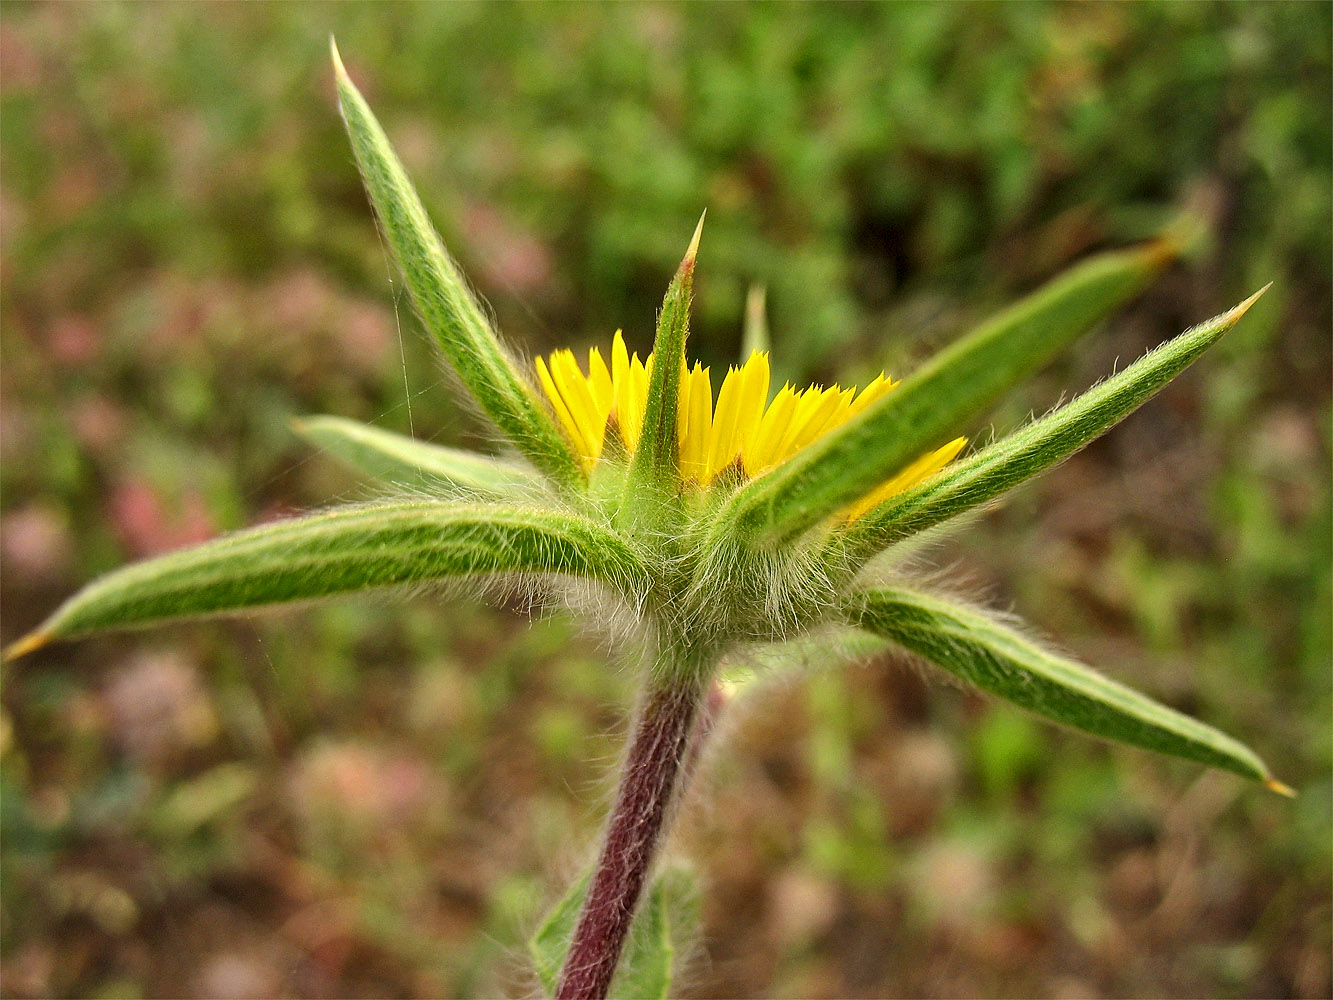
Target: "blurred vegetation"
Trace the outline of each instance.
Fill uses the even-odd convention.
[[[1211,357],[1110,437],[951,538],[931,555],[987,600],[1015,606],[1090,662],[1251,742],[1302,795],[1290,803],[1229,778],[1065,734],[888,660],[777,680],[743,697],[713,748],[674,843],[704,876],[705,933],[685,989],[697,996],[1076,995],[1327,996],[1330,992],[1330,328],[1330,8],[1325,4],[447,5],[7,4],[0,25],[0,475],[5,639],[15,638],[85,580],[124,561],[334,498],[364,495],[364,487],[293,438],[290,417],[328,411],[451,443],[488,440],[432,360],[387,268],[333,104],[326,41],[331,31],[408,164],[446,239],[523,351],[605,340],[618,325],[643,350],[663,291],[701,207],[709,208],[694,326],[695,353],[715,365],[735,356],[746,287],[767,284],[779,377],[857,380],[883,365],[896,375],[959,329],[1093,249],[1147,236],[1188,204],[1211,220],[1211,237],[1133,308],[993,417],[1005,428],[1272,280],[1272,292]],[[60,647],[4,669],[0,990],[6,996],[488,995],[532,988],[518,945],[592,848],[633,682],[556,616],[538,626],[469,601],[419,598],[404,605],[366,601]]]

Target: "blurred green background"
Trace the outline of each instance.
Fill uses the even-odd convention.
[[[1301,795],[1289,802],[1228,776],[1100,744],[927,678],[896,658],[772,679],[736,704],[684,808],[672,849],[701,873],[706,926],[679,987],[689,996],[1329,996],[1330,985],[1330,34],[1328,4],[465,5],[5,3],[0,22],[0,389],[4,640],[15,639],[82,583],[124,561],[369,489],[291,434],[293,415],[334,412],[434,440],[485,447],[491,437],[432,358],[384,257],[333,103],[326,43],[331,32],[414,176],[439,227],[513,343],[527,352],[606,341],[618,325],[644,351],[658,303],[701,209],[708,207],[693,334],[694,354],[716,365],[736,356],[745,288],[767,284],[779,378],[861,380],[882,366],[896,376],[970,323],[1092,251],[1144,238],[1188,204],[1213,222],[1204,248],[992,416],[1003,431],[1272,280],[1270,294],[1215,351],[1112,435],[940,544],[930,558],[982,599],[1017,610],[1085,660],[1250,742]],[[519,996],[533,987],[519,944],[594,847],[633,682],[556,613],[530,625],[518,609],[421,598],[402,603],[373,599],[56,647],[5,669],[1,745],[0,991],[6,996]]]

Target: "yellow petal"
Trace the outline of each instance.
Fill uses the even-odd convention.
[[[712,439],[709,450],[705,481],[709,481],[734,462],[742,450],[743,445],[752,439],[761,421],[767,395],[770,373],[767,354],[754,353],[740,369],[731,367],[720,390],[712,427]]]
[[[855,520],[887,499],[912,487],[939,471],[957,456],[967,442],[966,437],[959,437],[941,447],[918,458],[890,479],[874,489],[848,508],[846,515],[848,521]]]
[[[696,362],[694,370],[682,379],[682,389],[679,415],[680,469],[682,477],[703,483],[705,479],[708,449],[710,442],[712,422],[712,398],[710,369],[703,368]]]
[[[619,385],[628,367],[628,354],[621,329],[617,329],[613,337],[612,350],[612,364],[613,382]]]
[[[646,400],[648,376],[646,367],[635,352],[627,365],[623,390],[618,402],[617,407],[621,415],[620,423],[623,439],[628,449],[631,453],[636,449],[641,431]]]
[[[581,371],[571,350],[563,349],[552,353],[550,360],[550,371],[569,409],[571,416],[580,428],[584,444],[582,456],[589,465],[600,457],[605,429],[605,416],[601,415],[593,396],[588,380]]]
[[[629,409],[630,361],[621,330],[617,330],[613,338],[612,349],[612,377],[613,395],[612,418],[628,450],[633,451],[627,431],[627,416]]]
[[[739,369],[730,366],[718,394],[717,403],[713,418],[704,480],[705,484],[710,481],[735,458],[736,450],[735,431],[741,397],[741,375]]]
[[[797,408],[782,445],[779,461],[785,461],[811,443],[822,433],[836,413],[842,398],[842,393],[838,386],[825,389],[811,387],[802,393],[797,403]]]
[[[557,418],[570,440],[576,454],[583,456],[587,450],[587,443],[583,436],[580,426],[575,420],[544,360],[540,356],[536,360],[536,368],[539,382],[552,406]],[[590,464],[584,461],[585,471]]]
[[[796,408],[797,395],[788,382],[779,391],[765,412],[755,433],[752,446],[745,451],[743,458],[746,474],[752,477],[762,474],[777,464],[780,458],[778,449],[786,433]]]
[[[595,346],[589,349],[588,383],[595,403],[604,423],[613,406],[613,378],[600,352]]]
[[[914,475],[899,474],[895,479],[899,479],[898,487],[899,491],[909,489],[942,469],[957,456],[968,443],[968,438],[960,436],[927,455],[921,466],[913,471]]]
[[[747,449],[754,445],[757,432],[761,423],[767,401],[770,381],[770,367],[767,353],[756,352],[751,354],[741,371],[740,398],[734,434],[736,442],[736,452],[743,457]]]
[[[834,389],[837,393],[837,404],[825,425],[819,432],[819,436],[823,436],[845,423],[851,416],[851,410],[856,392],[855,388],[840,389],[835,385]]]
[[[848,419],[857,415],[875,401],[884,395],[898,384],[885,376],[881,373],[861,390],[849,408]]]
[[[696,362],[693,369],[682,367],[677,416],[677,437],[681,477],[705,484],[739,461],[746,477],[761,475],[865,410],[897,384],[881,373],[862,389],[813,386],[799,392],[786,383],[766,407],[771,375],[768,353],[753,352],[740,367],[731,367],[723,379],[714,408],[710,370]],[[639,443],[654,362],[651,352],[644,361],[627,350],[622,331],[617,330],[611,343],[609,367],[599,348],[590,348],[586,375],[579,367],[571,351],[563,348],[536,362],[538,379],[561,425],[587,470],[592,468],[603,452],[607,427],[614,427],[631,455]],[[856,516],[893,493],[914,484],[951,460],[964,443],[961,439],[920,459],[856,504]]]
[[[742,445],[749,443],[760,422],[767,402],[771,375],[768,354],[763,352],[754,352],[742,368],[742,391],[741,410],[742,426],[748,429],[748,433],[742,435]]]

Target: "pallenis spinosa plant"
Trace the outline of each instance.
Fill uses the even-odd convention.
[[[439,239],[386,137],[334,51],[341,109],[369,195],[422,321],[461,380],[517,454],[500,457],[437,447],[330,416],[309,420],[303,429],[317,443],[393,484],[431,482],[430,494],[340,507],[242,532],[114,572],[74,595],[39,628],[6,651],[16,657],[59,639],[376,588],[502,582],[558,597],[597,626],[629,617],[642,694],[600,852],[591,873],[571,889],[533,939],[533,956],[545,987],[559,997],[605,997],[611,990],[637,909],[648,932],[636,936],[618,991],[661,996],[670,986],[670,947],[652,944],[667,931],[652,867],[672,808],[720,702],[718,680],[727,660],[808,640],[815,630],[830,657],[849,642],[894,644],[1034,713],[1098,736],[1228,770],[1288,792],[1243,744],[1040,646],[994,614],[924,590],[894,568],[892,552],[904,541],[988,502],[1075,452],[1149,399],[1239,320],[1257,296],[1169,341],[1070,402],[973,452],[958,434],[1009,389],[1145,286],[1175,252],[1170,239],[1089,259],[956,342],[899,383],[880,376],[861,389],[772,387],[760,320],[751,323],[753,352],[714,386],[711,371],[686,360],[690,299],[700,234],[697,230],[662,302],[652,354],[640,360],[616,334],[607,357],[594,348],[583,368],[568,350],[524,366],[506,351]]]

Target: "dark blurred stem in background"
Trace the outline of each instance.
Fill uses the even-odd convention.
[[[711,726],[716,689],[705,699],[706,678],[692,669],[676,672],[652,673],[625,762],[605,838],[556,991],[556,1000],[599,1000],[606,997],[669,814],[675,792],[693,768],[701,744]]]

